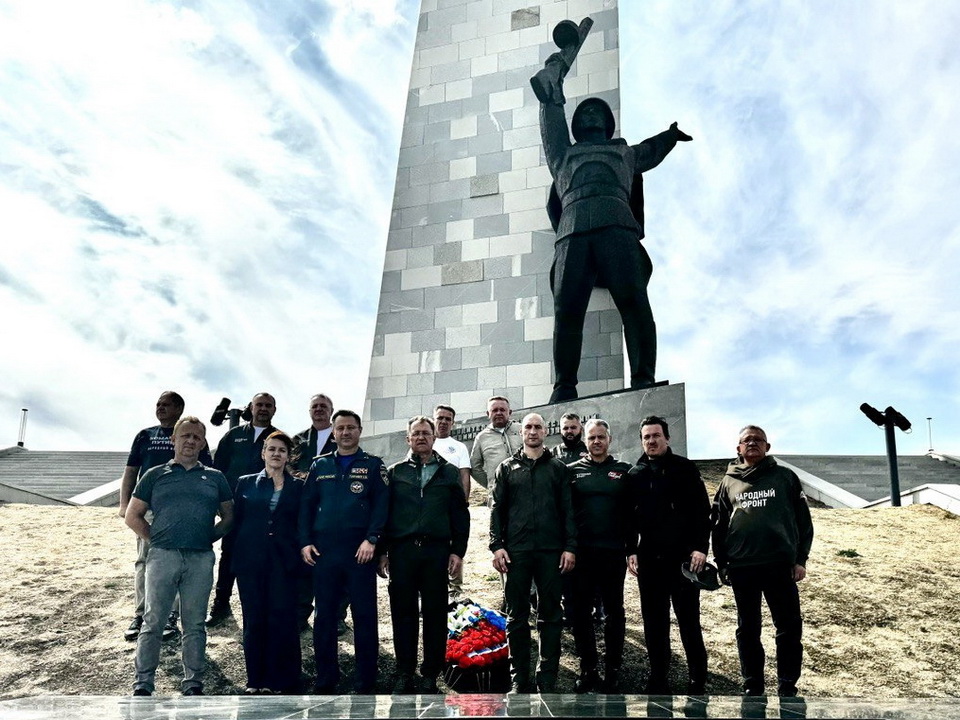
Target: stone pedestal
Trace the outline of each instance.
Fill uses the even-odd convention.
[[[619,459],[633,464],[642,453],[639,437],[640,422],[646,415],[662,416],[669,424],[671,448],[678,454],[687,456],[687,440],[685,416],[685,385],[681,383],[638,390],[625,390],[586,397],[557,405],[543,405],[513,410],[513,419],[519,422],[528,412],[537,412],[543,416],[550,431],[546,444],[549,449],[560,442],[559,428],[561,415],[568,412],[576,413],[583,419],[599,417],[609,422],[613,436],[611,453]],[[408,449],[405,439],[405,430],[361,438],[361,446],[367,452],[382,457],[388,465],[404,457]],[[484,415],[458,422],[452,434],[471,448],[474,436],[489,422]]]

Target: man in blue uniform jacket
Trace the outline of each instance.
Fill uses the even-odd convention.
[[[317,672],[314,691],[320,694],[334,694],[340,675],[337,659],[337,611],[345,590],[349,599],[353,616],[357,675],[355,687],[358,694],[370,694],[374,690],[378,649],[378,622],[376,600],[376,563],[372,562],[387,519],[389,499],[386,468],[381,458],[364,453],[358,445],[362,429],[360,416],[350,410],[338,410],[333,417],[333,436],[338,449],[316,459],[311,467],[303,493],[298,524],[302,559],[313,568],[315,599],[314,644]]]

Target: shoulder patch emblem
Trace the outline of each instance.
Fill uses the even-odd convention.
[[[354,480],[350,485],[351,492],[355,494],[359,494],[363,492],[364,486],[362,482],[358,480]]]

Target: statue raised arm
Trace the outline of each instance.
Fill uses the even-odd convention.
[[[644,236],[643,217],[642,173],[657,166],[678,142],[693,139],[673,124],[666,130],[632,147],[623,139],[614,139],[615,117],[606,101],[595,97],[584,99],[574,111],[571,126],[574,143],[570,139],[564,112],[563,82],[593,22],[587,17],[578,26],[567,20],[555,27],[554,38],[561,51],[552,54],[531,81],[540,104],[541,135],[547,163],[554,181],[546,208],[557,237],[551,277],[555,319],[553,350],[556,377],[551,403],[576,398],[585,314],[593,287],[607,287],[621,315],[630,368],[630,388],[646,387],[655,383],[656,329],[646,290],[653,266],[640,241]]]

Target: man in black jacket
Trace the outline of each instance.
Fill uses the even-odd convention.
[[[705,565],[710,533],[710,503],[698,469],[692,461],[673,453],[669,446],[669,425],[662,417],[650,416],[641,421],[640,436],[644,452],[628,475],[633,498],[631,504],[635,529],[639,536],[637,551],[628,558],[628,569],[638,578],[645,637],[650,661],[650,673],[646,694],[670,694],[668,675],[670,660],[670,605],[672,601],[687,661],[689,677],[688,695],[702,695],[705,691],[707,657],[700,621],[699,589],[683,576],[681,566],[688,562],[692,571],[699,572]]]
[[[797,475],[767,455],[771,446],[763,429],[749,424],[741,430],[737,448],[738,460],[730,464],[714,498],[713,548],[717,564],[732,586],[737,607],[738,621],[736,636],[746,695],[762,695],[764,691],[764,651],[761,642],[761,597],[766,599],[776,630],[778,692],[779,696],[795,696],[802,663],[802,620],[797,583],[804,579],[814,532],[807,500]]]
[[[291,472],[302,480],[306,478],[314,459],[319,456],[335,450],[336,446],[332,433],[331,417],[333,413],[333,407],[332,400],[326,394],[320,393],[310,397],[309,410],[311,421],[311,426],[297,434],[293,438],[294,446],[291,453],[290,468]]]
[[[565,413],[561,418],[561,441],[551,451],[553,455],[568,465],[588,456],[588,451],[583,439],[583,428],[580,417],[574,413]]]
[[[289,469],[292,474],[302,480],[306,480],[312,463],[317,457],[334,451],[337,447],[332,432],[333,403],[329,396],[319,393],[311,397],[309,403],[310,427],[296,434],[292,439],[294,444],[290,456]],[[313,609],[313,579],[308,566],[304,565],[300,580],[298,593],[300,622],[299,626],[301,633],[309,628],[309,619]],[[349,630],[345,620],[348,606],[348,602],[345,598],[339,610],[338,635],[342,636]]]
[[[530,594],[532,583],[536,584],[538,596],[538,630],[540,646],[537,688],[540,692],[554,692],[558,673],[562,624],[561,597],[561,574],[573,570],[575,564],[576,536],[569,484],[566,475],[566,466],[547,452],[543,443],[547,431],[542,416],[536,413],[525,416],[520,427],[524,446],[497,466],[490,519],[490,549],[494,554],[492,566],[505,577],[505,595],[508,618],[506,631],[509,647],[512,676],[512,693],[533,691],[530,681]]]
[[[244,475],[259,473],[264,467],[262,452],[264,440],[277,429],[270,424],[276,412],[275,398],[269,393],[261,392],[254,396],[250,403],[251,421],[230,429],[219,441],[213,465],[225,475],[232,492],[236,492],[239,478]],[[216,626],[232,614],[230,600],[235,580],[235,576],[232,570],[234,535],[228,532],[221,540],[221,551],[213,603],[206,620],[207,626]]]
[[[589,456],[567,466],[577,531],[578,562],[573,574],[573,630],[580,663],[580,675],[575,687],[578,693],[595,692],[599,684],[598,657],[592,611],[594,598],[599,594],[604,607],[605,675],[600,689],[605,693],[618,693],[619,672],[622,661],[625,632],[625,616],[623,604],[624,581],[628,544],[632,544],[629,531],[627,474],[630,466],[609,455],[611,436],[608,423],[600,419],[590,419],[583,428]]]
[[[389,593],[398,673],[394,693],[403,694],[415,692],[414,680],[420,607],[423,619],[423,663],[421,667],[424,693],[437,693],[437,678],[444,666],[447,634],[447,577],[456,573],[461,567],[469,536],[470,517],[458,469],[434,452],[435,428],[433,421],[425,416],[416,416],[408,422],[407,441],[410,447],[408,457],[388,467],[389,491],[389,514],[379,562],[379,575],[390,578]]]

